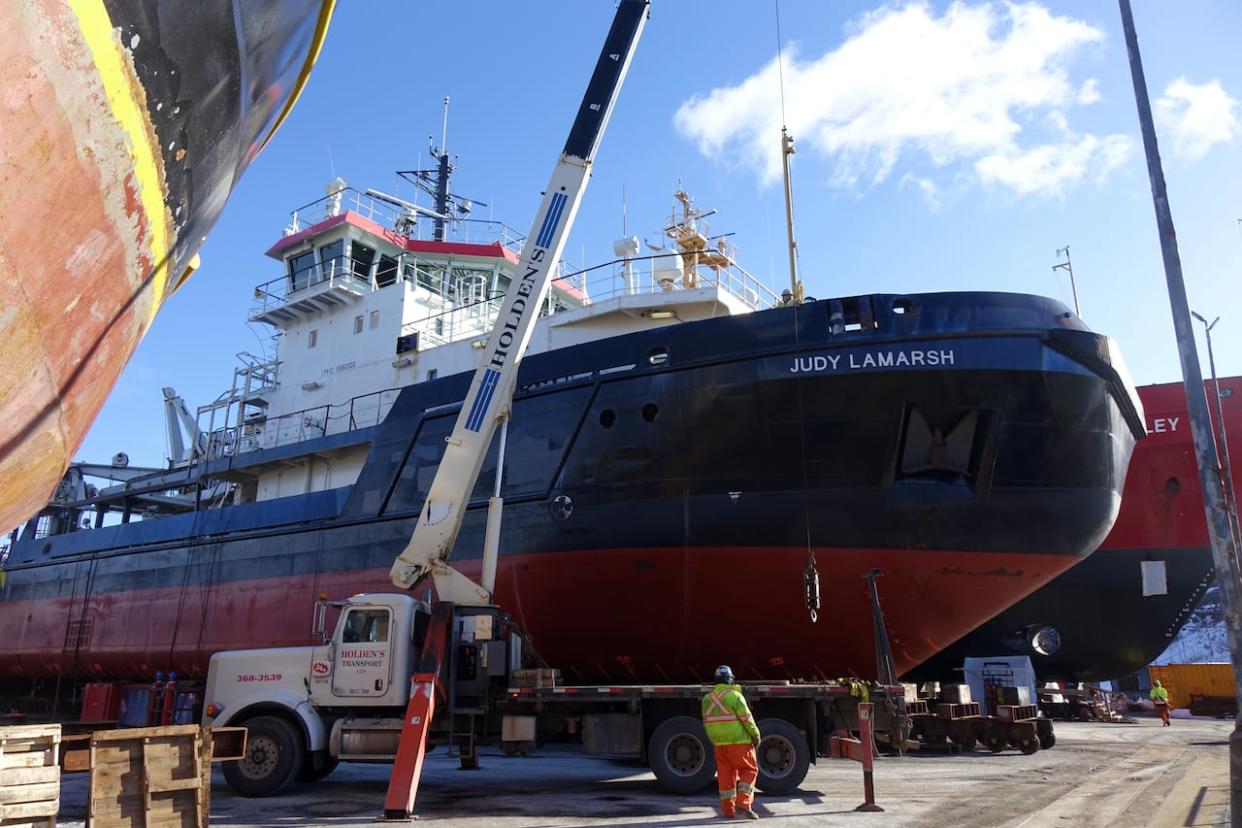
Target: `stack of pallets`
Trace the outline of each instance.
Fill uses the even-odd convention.
[[[61,734],[60,725],[31,725],[23,726],[0,727],[0,826],[6,828],[55,828],[59,807],[60,778],[59,753]]]

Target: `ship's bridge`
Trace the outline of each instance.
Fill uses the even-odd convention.
[[[312,315],[339,309],[365,295],[403,281],[419,287],[453,305],[473,304],[505,291],[524,237],[501,222],[460,218],[446,225],[441,239],[424,238],[424,224],[413,210],[403,209],[383,199],[347,187],[295,211],[283,238],[267,251],[267,255],[284,263],[285,273],[256,287],[250,319],[283,328]]]

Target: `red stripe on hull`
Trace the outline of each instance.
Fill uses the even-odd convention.
[[[533,634],[538,651],[575,681],[704,681],[718,663],[730,663],[741,678],[819,678],[876,673],[870,610],[862,573],[880,568],[879,589],[899,673],[909,669],[1071,566],[1073,557],[918,550],[817,549],[823,607],[819,624],[811,624],[801,593],[807,550],[783,548],[650,548],[513,556],[501,560],[497,599]],[[335,599],[366,591],[391,591],[386,570],[374,569],[188,587],[111,593],[89,598],[84,626],[69,623],[82,617],[82,605],[68,599],[4,604],[2,626],[12,637],[0,661],[0,676],[68,675],[139,679],[170,668],[184,677],[204,675],[210,654],[221,649],[309,644],[313,602],[322,590]]]

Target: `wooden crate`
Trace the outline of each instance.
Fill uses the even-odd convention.
[[[54,828],[59,810],[60,772],[58,755],[61,736],[61,725],[31,725],[23,726],[0,727],[0,826],[7,828]]]
[[[521,669],[513,671],[513,678],[514,686],[521,688],[553,688],[562,685],[560,669]]]
[[[90,788],[87,825],[93,828],[151,828],[169,826],[180,828],[204,828],[208,826],[212,739],[205,738],[197,725],[97,731],[92,737],[90,751]]]

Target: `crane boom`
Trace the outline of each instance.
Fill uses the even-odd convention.
[[[490,603],[490,584],[483,588],[446,563],[461,527],[466,507],[498,424],[508,418],[517,372],[551,282],[551,275],[577,213],[595,154],[646,20],[649,0],[622,0],[617,11],[569,134],[520,255],[518,265],[503,302],[429,491],[410,541],[391,567],[390,577],[395,586],[410,590],[431,574],[440,599],[465,604]]]

